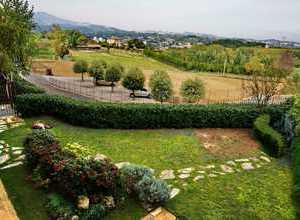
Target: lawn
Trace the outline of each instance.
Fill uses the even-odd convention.
[[[157,177],[165,170],[175,170],[192,167],[198,170],[206,170],[207,174],[211,172],[206,166],[219,166],[235,159],[258,158],[264,154],[259,147],[255,147],[251,150],[241,151],[237,154],[223,153],[217,152],[205,147],[209,144],[199,137],[199,130],[190,129],[180,130],[126,130],[90,129],[72,126],[45,116],[44,118],[26,119],[25,125],[0,134],[0,138],[14,146],[22,146],[22,141],[26,133],[30,132],[30,126],[34,120],[41,119],[54,126],[52,131],[61,141],[62,146],[72,143],[77,143],[90,149],[93,154],[101,153],[107,155],[115,162],[130,162],[144,165],[154,169]],[[167,180],[169,184],[181,190],[178,196],[168,202],[166,206],[169,210],[187,219],[295,219],[295,209],[291,199],[292,177],[289,165],[285,160],[272,159],[270,163],[260,162],[261,167],[251,171],[244,171],[239,167],[234,173],[210,178],[207,176],[202,180],[194,183],[193,179],[198,173],[193,172],[190,178]],[[42,205],[44,198],[42,193],[33,189],[24,181],[25,171],[22,167],[1,173],[1,178],[4,183],[21,219],[45,219],[45,211]],[[130,200],[123,209],[115,210],[106,218],[110,220],[127,219],[140,219],[144,212],[136,201]],[[221,148],[225,148],[241,140],[237,139],[227,141]],[[36,210],[40,217],[30,217],[29,209]],[[33,196],[32,203],[28,202],[31,193]],[[213,143],[220,143],[213,140],[209,146],[214,146]],[[16,178],[11,174],[16,172]],[[207,137],[206,133],[201,136]]]

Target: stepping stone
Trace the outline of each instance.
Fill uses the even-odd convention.
[[[227,161],[226,163],[229,165],[236,166],[236,163],[233,161]]]
[[[260,158],[265,161],[269,163],[271,162],[271,158],[270,160],[269,158],[265,156],[261,156]]]
[[[189,174],[194,171],[194,168],[187,168],[179,170],[178,169],[178,173]]]
[[[249,159],[255,162],[259,162],[260,160],[259,159],[255,157],[252,157]]]
[[[5,143],[5,141],[4,140],[0,140],[0,145],[4,145]]]
[[[215,174],[214,174],[209,174],[208,177],[213,178],[215,178],[219,176]]]
[[[234,173],[234,169],[231,167],[226,165],[222,165],[220,166],[222,170],[226,173]]]
[[[13,163],[4,167],[1,168],[1,170],[3,170],[15,167],[19,166],[23,164],[23,162],[15,162],[17,163]]]
[[[177,196],[180,192],[180,189],[176,188],[173,188],[170,193],[170,199],[172,199]]]
[[[199,181],[200,180],[205,178],[205,176],[201,175],[197,176],[192,180],[195,182]]]
[[[226,175],[226,173],[215,171],[213,171],[213,173],[221,175]]]
[[[116,164],[115,165],[119,168],[117,169],[122,169],[124,167],[130,165],[130,163],[128,162],[121,162]]]
[[[185,187],[189,185],[187,183],[183,183],[183,187]]]
[[[259,164],[256,165],[257,168],[261,168],[262,166]]]
[[[239,162],[249,162],[249,159],[237,159],[234,161]]]
[[[209,169],[214,169],[215,167],[215,165],[208,165],[204,168]]]
[[[13,154],[15,155],[19,155],[23,153],[23,150],[16,150],[18,151],[14,151]]]
[[[21,155],[15,159],[16,161],[21,160],[23,160],[27,157],[25,155]]]
[[[256,168],[251,164],[253,163],[244,163],[241,165],[243,170],[250,171],[248,170],[253,170]]]
[[[205,174],[207,172],[205,171],[197,171],[197,173],[201,174]]]
[[[0,156],[0,165],[6,163],[10,158],[8,154],[4,154],[3,156]]]
[[[182,174],[178,176],[180,179],[185,179],[190,177],[190,174]]]
[[[174,170],[166,170],[162,171],[161,176],[160,174],[160,179],[164,180],[175,179]]]

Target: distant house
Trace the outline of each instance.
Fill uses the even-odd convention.
[[[90,44],[86,45],[81,45],[77,46],[77,49],[84,50],[101,50],[101,46],[97,44]]]
[[[110,37],[112,38],[107,39],[107,43],[110,45],[114,45],[118,47],[121,47],[122,46],[122,42],[120,38],[116,37]]]

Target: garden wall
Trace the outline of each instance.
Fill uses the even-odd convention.
[[[193,105],[189,104],[185,105],[153,104],[135,104],[113,103],[106,103],[77,100],[60,96],[52,96],[44,94],[29,94],[25,95],[17,96],[16,101],[16,109],[24,117],[28,117],[42,115],[49,115],[57,117],[70,124],[96,128],[136,129],[167,128],[252,128],[254,120],[262,113],[269,114],[274,122],[281,120],[289,109],[290,105],[282,105],[270,106],[266,108],[261,112],[253,105],[232,105],[228,104],[222,105]]]

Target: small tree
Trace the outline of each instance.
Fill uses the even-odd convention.
[[[97,85],[99,80],[104,80],[105,70],[102,62],[97,61],[93,61],[88,69],[88,72],[91,77],[93,77],[95,85]]]
[[[73,71],[76,73],[81,74],[82,78],[82,81],[84,81],[84,72],[85,74],[88,70],[88,64],[87,62],[83,60],[80,60],[76,62],[75,63],[73,67]]]
[[[69,51],[68,47],[66,43],[57,43],[55,46],[55,52],[57,56],[61,59],[62,59],[67,55],[69,55]]]
[[[123,74],[122,70],[124,69],[119,66],[121,65],[110,65],[105,74],[105,80],[106,82],[110,82],[111,84],[111,91],[113,92],[114,87],[116,82],[119,82]]]
[[[205,93],[205,88],[203,82],[199,79],[188,79],[182,83],[181,90],[181,95],[190,103],[195,103],[199,101],[200,99],[204,97]]]
[[[161,102],[162,103],[168,100],[172,96],[173,92],[172,87],[172,83],[170,78],[166,71],[157,71],[151,76],[149,85],[151,89],[151,93],[154,99]]]
[[[134,94],[136,90],[140,90],[144,88],[145,78],[145,77],[142,71],[138,68],[131,68],[126,75],[123,80],[122,85],[129,90],[131,90],[133,93]]]
[[[256,56],[251,59],[245,66],[246,71],[250,75],[250,79],[245,82],[243,86],[243,89],[254,98],[256,103],[259,108],[266,106],[272,98],[279,92],[280,86],[287,78],[291,74],[293,70],[293,57],[289,55],[289,51],[283,53],[277,58],[266,56],[262,56],[260,57]]]

